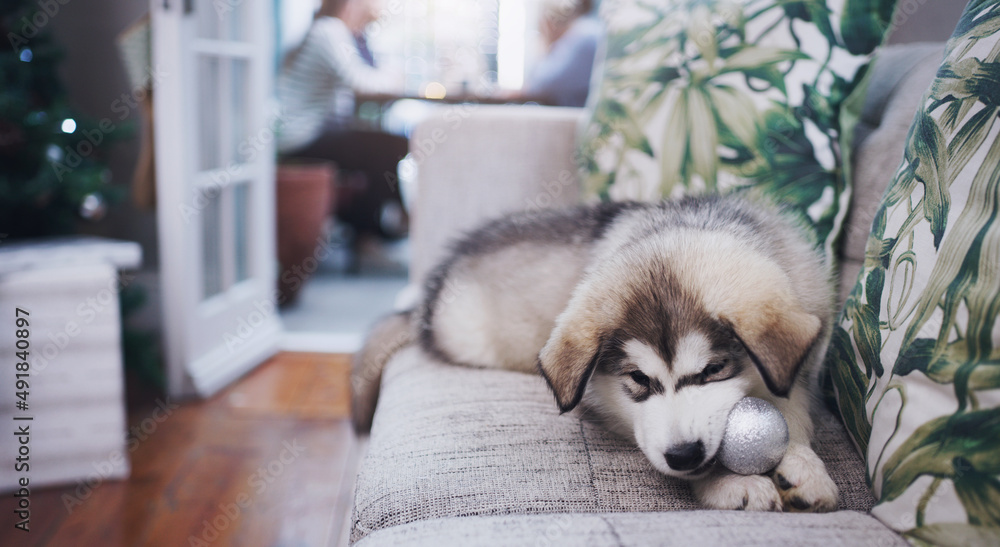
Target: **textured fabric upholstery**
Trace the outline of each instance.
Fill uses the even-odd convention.
[[[391,360],[384,374],[382,392],[373,425],[368,455],[357,484],[352,539],[357,541],[374,530],[420,520],[475,515],[501,515],[564,512],[634,512],[698,510],[687,482],[660,475],[633,443],[614,436],[595,423],[572,413],[560,416],[549,390],[540,376],[497,370],[480,370],[437,363],[415,348],[408,348]],[[815,448],[841,490],[841,510],[868,511],[874,502],[865,483],[863,463],[841,425],[830,413],[818,415]]]
[[[653,545],[674,546],[748,546],[771,547],[782,545],[828,547],[834,545],[885,547],[906,546],[906,542],[883,526],[871,516],[856,512],[841,512],[825,515],[806,514],[754,513],[700,510],[687,512],[661,513],[652,518],[648,513],[567,513],[556,515],[517,515],[486,517],[453,517],[416,522],[375,532],[357,544],[361,547],[377,545],[397,545],[438,547],[442,545],[539,547],[556,545],[597,547],[604,546]]]

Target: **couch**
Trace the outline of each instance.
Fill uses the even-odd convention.
[[[411,346],[397,353],[386,366],[367,451],[357,478],[350,540],[360,545],[633,545],[637,544],[718,545],[906,545],[902,538],[868,513],[875,501],[867,485],[864,463],[837,417],[825,408],[815,408],[817,431],[813,446],[840,489],[840,510],[827,514],[753,513],[700,510],[686,483],[657,473],[635,446],[610,434],[577,413],[560,414],[542,378],[508,371],[467,369],[438,362]],[[444,253],[448,241],[461,231],[505,212],[575,203],[581,198],[573,158],[575,135],[584,115],[582,110],[538,107],[457,107],[447,108],[418,127],[410,141],[419,165],[419,188],[412,223],[411,278],[415,286]],[[864,257],[864,246],[877,203],[902,158],[903,144],[915,111],[940,62],[943,43],[895,45],[884,49],[874,67],[852,153],[854,191],[841,252],[841,302],[854,283]]]

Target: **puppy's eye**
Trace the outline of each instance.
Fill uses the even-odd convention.
[[[647,388],[650,386],[650,378],[640,371],[636,370],[629,374],[633,381],[642,387]]]
[[[705,377],[709,377],[717,374],[723,371],[725,367],[725,363],[711,363],[703,369],[702,373]]]

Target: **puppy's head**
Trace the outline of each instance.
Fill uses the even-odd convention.
[[[669,268],[664,260],[636,260],[636,253],[619,265],[612,261],[592,274],[579,286],[539,356],[539,368],[551,387],[562,412],[578,406],[589,383],[592,388],[587,400],[630,433],[654,466],[668,475],[694,477],[708,470],[721,443],[730,409],[741,399],[750,393],[786,397],[821,331],[821,319],[804,311],[793,296],[788,278],[772,262],[756,254],[731,251],[718,253],[673,253]]]

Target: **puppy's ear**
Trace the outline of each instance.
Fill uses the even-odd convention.
[[[538,367],[554,394],[561,412],[565,413],[576,407],[581,400],[587,384],[595,369],[599,360],[601,339],[597,326],[592,320],[584,319],[576,322],[570,308],[561,316],[548,341],[539,354]]]
[[[802,364],[820,335],[821,320],[795,306],[779,302],[769,302],[752,310],[737,310],[723,317],[732,327],[734,332],[746,349],[771,392],[782,397],[787,397]]]

